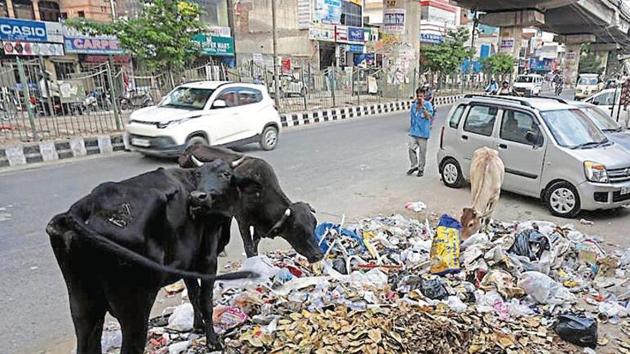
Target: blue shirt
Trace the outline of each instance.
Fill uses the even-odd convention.
[[[434,113],[432,104],[428,101],[425,100],[423,109],[417,109],[417,100],[414,100],[411,107],[410,116],[410,123],[409,136],[421,138],[429,138],[431,129],[432,121],[431,119],[427,119],[424,115],[424,111],[427,110],[432,117]]]

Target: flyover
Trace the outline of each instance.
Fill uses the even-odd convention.
[[[617,51],[620,55],[625,50],[630,50],[630,6],[621,0],[450,0],[452,4],[462,7],[476,10],[483,14],[478,18],[480,23],[500,27],[500,47],[502,51],[510,52],[518,57],[520,50],[520,40],[515,40],[521,37],[523,27],[536,27],[548,32],[557,34],[557,40],[567,45],[563,69],[566,83],[575,83],[580,55],[580,45],[584,43],[591,43],[596,51]]]

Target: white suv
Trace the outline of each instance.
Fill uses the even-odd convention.
[[[177,156],[188,146],[196,144],[235,146],[258,142],[263,150],[271,150],[276,147],[281,124],[279,114],[263,85],[214,81],[199,81],[181,85],[172,90],[158,105],[144,108],[132,113],[127,129],[130,144],[136,150],[146,155],[150,155],[170,157]]]

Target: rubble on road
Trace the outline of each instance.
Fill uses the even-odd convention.
[[[493,223],[485,232],[474,235],[460,245],[456,220],[442,216],[438,228],[428,223],[396,215],[364,219],[355,225],[321,224],[316,232],[326,259],[313,265],[294,252],[273,252],[225,266],[230,270],[254,270],[261,276],[257,279],[216,282],[214,296],[214,325],[228,353],[268,352],[273,353],[305,352],[318,353],[415,353],[422,352],[445,353],[577,353],[597,348],[598,352],[630,353],[630,281],[630,250],[604,248],[597,238],[583,234],[570,225],[560,226],[544,221],[531,221],[518,223]],[[148,353],[205,353],[205,335],[189,332],[192,321],[191,306],[186,303],[164,316],[151,320]]]

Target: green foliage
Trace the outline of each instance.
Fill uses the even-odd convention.
[[[512,55],[504,53],[499,53],[483,59],[481,62],[483,70],[486,74],[493,75],[501,75],[501,76],[512,73],[516,60]]]
[[[199,19],[201,12],[199,5],[183,0],[145,0],[142,13],[137,19],[118,19],[110,23],[100,23],[83,19],[71,19],[65,23],[85,33],[95,35],[114,35],[118,37],[122,47],[149,69],[180,68],[198,56],[200,48],[198,42],[193,41],[193,36],[203,31],[204,26]]]
[[[590,73],[601,74],[604,68],[601,61],[599,60],[589,44],[583,44],[581,47],[581,51],[578,72],[581,73]]]
[[[459,69],[465,58],[471,58],[474,52],[469,48],[465,46],[465,42],[469,39],[469,35],[468,30],[463,26],[456,30],[450,30],[446,36],[444,42],[434,45],[421,46],[422,65],[434,72],[438,72],[442,75],[451,74]]]

